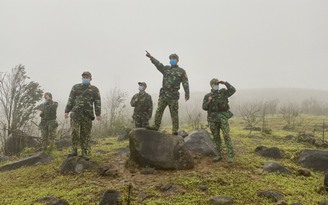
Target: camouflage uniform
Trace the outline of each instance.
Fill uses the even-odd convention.
[[[41,131],[42,139],[42,146],[44,151],[54,146],[54,142],[56,135],[56,128],[58,127],[58,123],[56,119],[56,115],[58,104],[59,103],[52,101],[54,100],[49,99],[49,100],[40,106],[41,112],[40,114],[41,120],[39,127]]]
[[[177,133],[179,126],[179,121],[178,112],[179,106],[178,101],[180,96],[179,91],[181,82],[185,93],[185,98],[189,100],[189,84],[187,75],[184,69],[181,68],[177,65],[170,66],[168,65],[165,66],[156,59],[154,57],[150,57],[151,62],[155,65],[158,70],[163,74],[162,87],[160,90],[158,105],[155,115],[154,130],[158,130],[160,126],[163,113],[166,107],[169,106],[172,122],[172,133]],[[176,54],[172,54],[171,56],[175,55],[178,58]]]
[[[65,113],[70,113],[70,120],[72,132],[71,134],[72,136],[73,152],[77,152],[77,148],[79,144],[82,150],[82,155],[86,155],[89,151],[89,145],[90,137],[92,126],[92,122],[95,118],[93,109],[97,117],[101,115],[101,100],[99,91],[97,87],[90,84],[86,85],[80,83],[73,86],[71,90],[67,104],[65,109]]]
[[[228,98],[233,95],[236,91],[234,87],[227,82],[224,82],[227,88],[223,88],[217,91],[212,89],[210,93],[206,94],[203,100],[203,104],[202,106],[203,110],[207,111],[207,119],[213,136],[213,140],[219,153],[218,159],[221,159],[222,145],[220,134],[220,130],[222,130],[224,140],[227,148],[228,156],[228,160],[232,161],[234,156],[233,144],[232,144],[230,136],[230,130],[229,126],[228,119],[232,117],[233,114],[229,111]],[[212,100],[209,100],[209,97],[212,97]]]
[[[133,108],[134,106],[134,112],[132,117],[135,123],[135,127],[139,128],[140,127],[144,127],[144,128],[149,126],[149,119],[151,118],[153,109],[153,104],[152,99],[150,95],[144,91],[140,91],[139,93],[135,94],[132,98],[130,103]],[[141,84],[140,82],[139,85]]]

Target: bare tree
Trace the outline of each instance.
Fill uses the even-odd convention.
[[[296,120],[300,113],[300,109],[297,105],[292,103],[287,103],[289,104],[284,104],[280,109],[280,113],[281,113],[283,118],[286,123],[286,124],[285,128],[289,129],[293,129],[295,125]]]
[[[5,120],[3,126],[7,131],[7,135],[16,130],[23,130],[30,120],[34,117],[36,104],[42,97],[43,92],[40,88],[39,84],[32,81],[28,81],[29,78],[26,73],[24,65],[19,65],[12,69],[9,74],[4,74],[0,82],[0,105],[2,108]]]
[[[191,125],[192,129],[194,130],[199,129],[203,129],[205,127],[202,122],[203,122],[203,116],[199,109],[199,107],[197,103],[196,102],[195,106],[191,112],[188,109],[188,107],[186,107],[187,119],[188,124]]]
[[[242,118],[246,123],[246,128],[250,130],[250,133],[258,123],[259,123],[260,119],[257,119],[260,117],[261,105],[262,107],[261,103],[257,102],[249,103],[249,102],[239,106],[239,111],[242,117]]]
[[[110,135],[114,135],[116,134],[126,127],[128,123],[128,118],[126,110],[126,107],[127,93],[123,91],[116,87],[110,91],[109,95],[106,96],[105,105],[104,107],[105,111],[103,115],[103,120],[102,124],[105,128],[106,133]]]

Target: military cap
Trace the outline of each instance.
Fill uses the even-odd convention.
[[[147,87],[147,84],[144,82],[139,82],[137,83],[141,86],[144,86],[146,90]]]
[[[213,78],[210,82],[211,87],[213,84],[218,84],[219,82],[220,81],[216,78]]]
[[[52,100],[52,94],[49,92],[45,92],[44,95],[45,97],[46,95],[49,96]]]
[[[179,59],[178,55],[174,53],[175,54],[171,54],[169,57],[169,59],[173,59],[171,58],[176,59],[179,61]]]
[[[92,76],[90,72],[88,71],[86,71],[82,73],[82,77],[87,77],[92,78]]]

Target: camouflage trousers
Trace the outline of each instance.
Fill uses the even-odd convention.
[[[220,135],[220,130],[222,130],[223,137],[227,148],[228,157],[233,158],[234,156],[234,151],[232,142],[230,136],[230,128],[228,123],[228,119],[224,118],[220,118],[220,122],[209,122],[210,128],[211,131],[213,136],[213,140],[220,155],[222,154],[222,141]]]
[[[149,119],[138,115],[134,115],[133,120],[134,118],[135,127],[138,128],[144,128],[149,127]]]
[[[167,106],[169,107],[172,123],[172,133],[177,132],[179,128],[179,120],[178,111],[179,107],[178,100],[167,99],[163,97],[160,97],[158,101],[158,106],[156,111],[155,116],[154,128],[158,130],[160,127],[163,114],[164,111]]]
[[[56,137],[56,131],[57,127],[54,126],[53,123],[46,121],[40,127],[42,138],[42,147],[44,151],[48,149],[50,146],[54,146],[54,142]]]
[[[72,144],[74,150],[76,148],[80,145],[81,149],[84,150],[88,151],[89,150],[89,146],[90,138],[92,127],[92,120],[89,118],[85,118],[84,117],[77,119],[72,119],[72,117],[70,123],[71,125]]]

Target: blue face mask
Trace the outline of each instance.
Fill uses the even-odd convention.
[[[138,87],[139,91],[143,91],[144,90],[144,86],[140,86]]]
[[[90,83],[90,79],[84,79],[83,77],[82,82],[84,85],[89,85]]]
[[[177,60],[175,59],[170,59],[170,64],[173,66],[177,64]]]
[[[213,91],[214,89],[215,91],[219,90],[219,85],[213,85],[212,89],[213,87]]]
[[[44,103],[47,103],[48,101],[48,99],[44,99]]]

